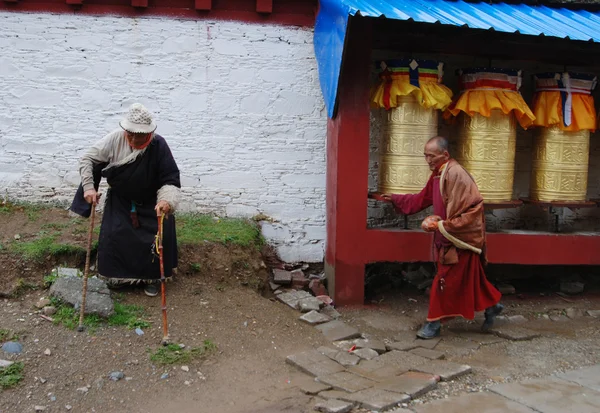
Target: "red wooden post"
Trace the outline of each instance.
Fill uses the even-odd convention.
[[[212,0],[195,0],[195,8],[196,10],[209,11],[212,9]]]
[[[259,13],[264,13],[268,14],[272,13],[273,9],[273,0],[256,0],[256,11]]]
[[[369,93],[369,84],[372,32],[371,21],[360,17],[351,18],[348,29],[346,50],[338,88],[338,110],[335,119],[328,119],[327,136],[327,176],[326,191],[327,237],[325,266],[329,285],[329,291],[338,305],[360,305],[364,303],[364,273],[367,257],[363,249],[366,239],[369,150],[370,116]]]
[[[81,5],[83,4],[83,0],[66,0],[66,4],[71,5]]]
[[[131,6],[134,7],[140,8],[144,8],[148,7],[148,0],[131,0]]]

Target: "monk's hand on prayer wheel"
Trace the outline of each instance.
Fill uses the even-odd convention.
[[[157,202],[155,209],[157,216],[159,216],[163,214],[167,215],[169,214],[171,209],[170,205],[167,201],[161,200]]]
[[[441,217],[436,215],[432,215],[425,218],[421,224],[421,228],[426,232],[433,232],[437,230],[438,228],[438,222],[441,221]]]

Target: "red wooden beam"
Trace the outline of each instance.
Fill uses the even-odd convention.
[[[19,1],[17,0],[4,0],[5,3],[16,3]]]
[[[66,0],[66,4],[71,5],[81,5],[83,4],[83,0]]]
[[[131,0],[131,6],[133,7],[140,8],[144,8],[148,7],[148,0]]]
[[[273,0],[256,0],[256,11],[259,13],[263,13],[268,14],[272,13],[273,9]]]
[[[204,11],[208,11],[212,9],[212,0],[195,0],[195,9],[198,10]]]
[[[328,119],[327,134],[327,168],[326,191],[327,235],[325,268],[329,284],[329,291],[338,305],[364,304],[364,282],[365,256],[363,252],[366,231],[369,153],[369,80],[371,65],[371,21],[363,18],[352,18],[347,43],[345,63],[340,76],[339,89],[339,108],[336,119]]]

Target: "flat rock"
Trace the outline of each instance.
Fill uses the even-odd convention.
[[[326,399],[333,399],[344,400],[348,401],[350,400],[346,400],[350,394],[350,393],[345,392],[337,390],[326,390],[328,391],[323,391],[318,394],[318,396],[323,398]]]
[[[81,277],[83,274],[83,272],[77,268],[63,267],[57,267],[52,270],[53,275],[56,275],[57,278],[66,277]]]
[[[507,339],[513,341],[523,341],[530,340],[534,338],[540,337],[540,334],[530,330],[522,328],[511,327],[509,328],[495,329],[491,331],[499,337]]]
[[[567,322],[571,320],[566,316],[561,314],[552,314],[550,315],[549,316],[550,320],[554,321],[555,322]]]
[[[419,347],[409,351],[409,352],[418,356],[427,358],[433,360],[437,360],[444,359],[446,355],[442,352]]]
[[[344,367],[330,359],[316,350],[311,350],[298,354],[289,356],[286,358],[286,362],[315,377],[329,375],[338,372],[344,371]]]
[[[328,413],[345,413],[350,411],[354,407],[354,403],[352,402],[343,401],[335,399],[331,399],[315,404],[314,409],[321,412]]]
[[[307,298],[313,296],[311,294],[305,291],[301,290],[293,290],[276,295],[277,300],[278,300],[294,309],[298,309],[298,302],[302,299]]]
[[[569,319],[573,319],[580,318],[585,316],[585,311],[581,309],[573,308],[569,308],[565,310],[566,315]]]
[[[591,367],[580,369],[557,375],[561,379],[576,383],[580,385],[596,391],[600,392],[600,365],[596,365]]]
[[[519,324],[521,323],[525,323],[529,320],[522,315],[514,315],[512,316],[508,316],[508,321],[511,323]]]
[[[408,352],[394,351],[390,351],[378,357],[376,361],[380,361],[384,365],[390,365],[406,367],[407,371],[411,367],[423,364],[429,361],[429,360],[423,357]]]
[[[339,363],[343,366],[354,366],[358,364],[360,360],[359,357],[342,350],[327,348],[329,347],[320,347],[316,350],[333,360]]]
[[[322,383],[329,385],[335,389],[351,393],[372,387],[376,384],[374,381],[368,379],[351,373],[346,371],[336,373],[325,376],[320,376],[316,379]]]
[[[114,313],[114,305],[105,282],[95,277],[90,277],[87,283],[87,292],[85,314],[97,314],[102,317],[106,318],[110,316]],[[50,289],[49,294],[71,305],[78,310],[81,304],[83,283],[83,279],[77,276],[64,276],[56,279]]]
[[[581,282],[561,282],[560,287],[561,292],[564,293],[573,295],[576,294],[582,293],[584,290],[585,285]]]
[[[273,283],[280,285],[287,285],[291,284],[292,280],[292,275],[290,271],[288,271],[280,269],[274,269],[273,272]]]
[[[50,300],[46,298],[43,298],[39,300],[35,305],[36,308],[41,309],[51,304],[51,302]]]
[[[353,341],[351,340],[340,340],[342,341],[337,341],[333,342],[333,346],[334,345],[340,349],[346,351],[350,351],[355,345]]]
[[[299,386],[300,390],[304,393],[310,395],[314,395],[324,391],[330,390],[331,386],[312,380],[303,383]]]
[[[586,315],[596,318],[600,317],[600,310],[588,310]]]
[[[395,331],[399,332],[404,331],[413,331],[419,323],[415,319],[405,316],[393,314],[379,313],[375,314],[371,314],[361,318],[366,324],[373,328],[387,332],[391,331]]]
[[[408,372],[401,375],[380,383],[376,384],[376,388],[398,393],[408,394],[412,399],[418,397],[437,387],[437,380],[433,375],[416,372]]]
[[[0,368],[4,368],[9,366],[15,363],[12,361],[11,361],[0,359]]]
[[[540,412],[547,413],[562,413],[566,412],[589,413],[596,413],[600,411],[600,393],[590,389],[584,389],[580,385],[573,383],[554,377],[529,380],[522,382],[503,384],[491,387],[490,390],[495,393]]]
[[[471,366],[463,365],[451,362],[439,360],[434,360],[432,361],[412,369],[414,371],[430,374],[435,376],[439,376],[442,381],[449,381],[472,372]]]
[[[272,291],[274,291],[280,288],[280,285],[275,283],[271,281],[269,281],[269,285]]]
[[[341,315],[335,308],[330,305],[325,305],[320,311],[320,313],[328,316],[332,318],[333,319],[337,319],[342,316]]]
[[[10,342],[6,342],[2,345],[2,349],[5,353],[12,354],[19,354],[21,353],[23,349],[23,345],[20,343],[13,341],[8,341]]]
[[[416,413],[463,413],[467,412],[488,413],[535,413],[535,411],[517,403],[492,393],[484,392],[478,393],[471,393],[430,402],[424,405],[414,407]]]
[[[378,357],[379,353],[376,351],[370,348],[359,348],[361,349],[354,350],[352,353],[362,359],[369,360],[371,360],[377,357]]]
[[[357,366],[348,368],[348,372],[349,371],[362,377],[364,377],[377,382],[382,382],[388,380],[405,373],[409,370],[403,367],[389,365],[387,366],[379,366],[375,368],[369,368],[369,366],[364,365],[364,362]]]
[[[317,311],[311,311],[299,317],[300,320],[305,322],[311,325],[315,325],[324,323],[332,320],[332,318],[324,314],[322,314]]]
[[[391,349],[402,351],[408,351],[413,349],[419,347],[430,349],[434,349],[438,345],[442,339],[441,337],[437,337],[429,340],[425,340],[417,338],[415,338],[414,334],[401,334],[394,337],[394,342],[386,346],[386,348]]]
[[[509,284],[501,284],[497,286],[497,288],[501,293],[503,295],[512,295],[516,293],[515,287]]]
[[[338,320],[334,320],[329,322],[316,326],[316,329],[320,330],[328,340],[333,341],[337,341],[350,339],[359,337],[360,335],[359,331],[355,328],[348,325],[341,321]]]
[[[382,341],[373,339],[357,339],[353,341],[357,348],[367,348],[375,350],[379,354],[384,354],[387,350],[386,345]]]
[[[405,394],[397,393],[375,388],[370,388],[349,395],[348,397],[351,401],[355,401],[361,407],[373,411],[382,411],[390,409],[401,403],[409,402],[411,397]]]
[[[322,302],[314,297],[311,296],[309,297],[298,300],[298,308],[301,312],[305,313],[313,311],[317,311],[319,310],[322,303]]]

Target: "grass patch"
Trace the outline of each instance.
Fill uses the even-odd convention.
[[[47,235],[29,242],[15,242],[10,245],[10,248],[12,252],[22,255],[25,259],[35,261],[40,261],[47,256],[86,254],[85,248],[73,245],[56,243],[55,241],[58,235],[54,234],[52,235]]]
[[[145,316],[145,311],[143,307],[134,305],[128,305],[117,302],[115,302],[114,307],[115,313],[107,319],[109,326],[125,326],[130,329],[141,328],[143,329],[151,327],[151,324],[142,318]]]
[[[0,329],[0,342],[3,342],[8,341],[11,336],[12,338],[12,334],[10,330],[6,329]]]
[[[227,244],[232,244],[241,246],[262,245],[264,241],[261,235],[260,230],[256,223],[249,220],[237,218],[222,218],[216,219],[211,216],[195,214],[182,214],[177,216],[177,230],[178,242],[181,244],[197,244],[206,241]]]
[[[150,355],[150,360],[154,363],[162,365],[180,364],[187,363],[195,359],[204,357],[213,352],[217,349],[217,346],[209,340],[205,340],[201,346],[188,349],[183,349],[177,344],[170,344],[164,347],[161,347]]]
[[[74,308],[59,301],[51,299],[53,305],[57,308],[57,312],[53,316],[54,324],[59,324],[69,329],[74,330],[79,324],[79,311]],[[83,324],[93,332],[101,325],[103,321],[101,317],[95,314],[89,314],[84,316]]]
[[[23,378],[23,372],[24,366],[23,362],[17,362],[5,368],[0,367],[0,386],[3,390],[14,386],[18,384]]]
[[[30,283],[22,278],[18,278],[16,281],[16,285],[13,292],[13,296],[18,297],[25,293],[29,291],[37,290],[38,289],[38,285]]]
[[[197,263],[190,263],[190,268],[193,272],[197,273],[200,272],[201,268],[201,264]]]

